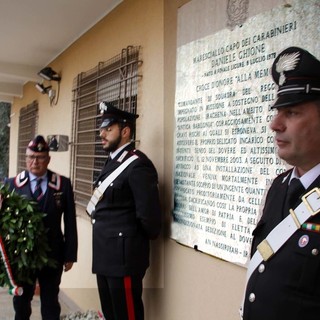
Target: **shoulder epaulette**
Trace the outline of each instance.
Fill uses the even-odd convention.
[[[22,187],[27,183],[29,179],[27,173],[26,175],[26,171],[23,171],[17,175],[14,180],[14,183],[17,188],[21,188]]]
[[[139,157],[140,157],[141,153],[138,149],[134,149],[130,151],[130,155],[135,155]]]
[[[56,190],[59,190],[61,186],[61,177],[60,175],[56,173],[52,173],[52,175],[50,181],[48,181],[48,185],[51,189],[52,188]]]

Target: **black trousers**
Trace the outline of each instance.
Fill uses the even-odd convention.
[[[106,320],[144,320],[144,308],[142,298],[142,290],[143,286],[142,284],[143,276],[110,277],[101,275],[97,275],[97,281],[100,300],[102,311]]]
[[[15,320],[29,320],[32,312],[31,306],[31,302],[33,298],[36,284],[36,280],[38,280],[40,291],[41,310],[42,320],[60,320],[60,315],[61,309],[58,298],[59,290],[63,268],[63,265],[61,265],[56,268],[44,268],[35,275],[34,282],[33,284],[27,284],[23,285],[23,294],[20,296],[13,296],[13,304],[15,312]]]

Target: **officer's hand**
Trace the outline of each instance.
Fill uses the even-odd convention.
[[[72,267],[73,266],[73,262],[68,262],[64,263],[64,270],[65,272],[69,271]]]

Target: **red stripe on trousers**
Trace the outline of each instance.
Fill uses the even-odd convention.
[[[131,278],[130,276],[126,276],[125,278],[124,276],[124,282],[126,298],[128,315],[128,320],[135,320],[134,304],[133,302],[132,287]]]

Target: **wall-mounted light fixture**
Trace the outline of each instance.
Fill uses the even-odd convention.
[[[45,87],[43,84],[37,83],[35,86],[40,93],[45,94],[49,94],[49,90],[51,90],[52,86]]]
[[[46,67],[39,71],[38,75],[42,77],[43,79],[51,81],[58,81],[58,83],[61,79],[60,75],[56,72],[50,67]]]
[[[57,91],[53,89],[51,85],[46,87],[42,84],[38,83],[35,86],[40,93],[44,94],[48,94],[51,106],[57,104],[59,96],[60,86],[61,76],[50,67],[45,67],[40,72],[39,70],[38,75],[42,77],[45,80],[51,81],[55,81],[58,83],[57,86]]]

